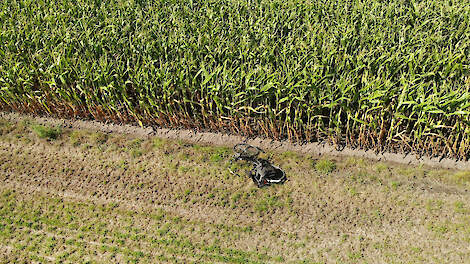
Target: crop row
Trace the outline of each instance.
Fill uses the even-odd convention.
[[[234,0],[164,0],[160,1],[40,0],[9,0],[0,2],[0,109],[73,117],[82,117],[155,126],[207,129],[301,141],[329,141],[339,146],[370,148],[378,150],[407,151],[464,158],[469,158],[470,130],[470,92],[470,6],[466,0],[380,1]]]

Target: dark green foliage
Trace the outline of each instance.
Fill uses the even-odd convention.
[[[314,166],[316,170],[324,174],[327,174],[333,172],[336,168],[336,164],[332,161],[326,159],[322,159],[322,160],[317,161]]]
[[[311,141],[328,140],[334,143],[359,147],[421,152],[469,158],[470,128],[469,98],[470,6],[466,0],[446,1],[427,0],[423,1],[316,1],[244,0],[166,1],[24,0],[12,1],[0,2],[0,108],[65,116],[78,116],[164,126],[213,129],[248,134],[264,134],[269,137]]]
[[[30,128],[41,138],[46,138],[44,139],[54,140],[58,138],[61,134],[62,132],[60,128],[53,128],[40,125],[34,125]]]

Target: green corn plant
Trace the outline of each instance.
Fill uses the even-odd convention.
[[[330,141],[336,145],[443,155],[466,159],[470,154],[468,150],[470,70],[470,6],[464,0],[442,1],[340,1],[220,0],[172,1],[20,0],[9,0],[0,2],[0,109],[69,117],[80,117],[156,126],[208,129],[299,141]]]

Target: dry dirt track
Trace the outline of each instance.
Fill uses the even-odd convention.
[[[0,254],[2,262],[61,261],[73,263],[86,261],[112,263],[140,262],[145,263],[177,262],[281,263],[470,263],[470,208],[468,187],[469,173],[378,163],[355,158],[335,160],[336,168],[332,173],[317,171],[314,165],[318,158],[291,153],[273,153],[275,162],[285,168],[290,180],[286,184],[258,190],[246,179],[228,174],[225,162],[231,152],[226,148],[197,145],[139,135],[108,134],[92,132],[64,130],[57,140],[40,139],[33,131],[34,122],[14,123],[0,120]]]
[[[419,156],[408,153],[395,153],[387,152],[377,153],[371,150],[344,148],[339,149],[325,142],[320,143],[316,142],[301,144],[292,143],[287,141],[277,141],[269,139],[259,138],[247,138],[241,136],[181,129],[171,129],[159,128],[153,129],[148,127],[142,128],[138,126],[113,124],[87,120],[78,120],[62,119],[46,117],[34,117],[29,115],[12,112],[0,112],[0,118],[14,122],[19,122],[25,119],[35,119],[36,122],[51,126],[59,126],[67,128],[92,130],[107,133],[118,133],[129,134],[141,137],[155,136],[166,139],[177,140],[182,140],[198,144],[208,144],[222,146],[233,145],[242,141],[267,149],[282,151],[292,151],[309,155],[314,155],[319,156],[323,155],[341,157],[350,157],[363,158],[378,161],[391,162],[416,166],[423,165],[441,168],[460,169],[470,170],[470,161],[458,160],[442,157],[437,157]]]

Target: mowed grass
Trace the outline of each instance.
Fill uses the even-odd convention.
[[[17,123],[0,120],[0,213],[0,260],[7,263],[25,262],[104,263],[365,263],[385,262],[467,263],[470,258],[467,246],[470,240],[470,207],[468,203],[470,183],[466,172],[399,165],[354,158],[312,157],[290,152],[282,153],[267,151],[275,163],[285,169],[289,180],[285,184],[259,189],[247,178],[229,174],[227,161],[231,154],[229,146],[212,146],[154,138],[139,138],[129,135],[62,129],[60,137],[54,140],[39,137],[31,128],[37,125],[34,121]],[[243,164],[236,164],[237,168],[243,169]]]

